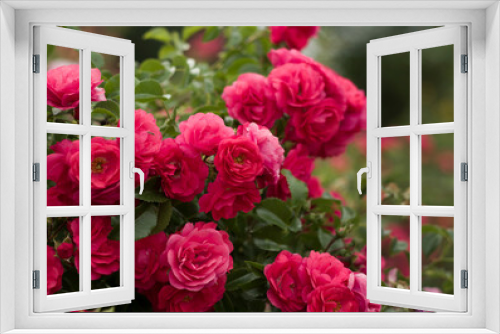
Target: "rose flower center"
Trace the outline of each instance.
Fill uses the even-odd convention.
[[[107,162],[105,158],[103,157],[98,157],[94,159],[91,164],[91,169],[93,173],[102,173],[103,171],[103,165]]]

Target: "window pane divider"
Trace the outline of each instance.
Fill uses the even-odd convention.
[[[130,132],[128,129],[121,128],[117,127],[95,126],[91,126],[75,124],[56,123],[52,123],[48,122],[46,128],[46,132],[49,133],[61,134],[78,135],[82,136],[89,133],[93,136],[110,137],[119,137],[123,138],[128,136]]]
[[[404,126],[384,127],[380,127],[373,130],[373,135],[380,138],[392,137],[409,136],[412,134],[422,135],[426,135],[445,134],[454,133],[454,122],[449,122],[445,123],[425,124]]]

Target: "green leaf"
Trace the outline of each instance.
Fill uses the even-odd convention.
[[[135,222],[135,240],[141,239],[146,237],[150,235],[152,231],[155,227],[157,223],[156,211],[153,205],[148,207],[140,216],[136,217]]]
[[[283,229],[283,230],[287,230],[288,229],[288,225],[279,217],[272,212],[264,208],[257,208],[256,211],[257,216],[263,220],[266,224],[274,225],[279,227]]]
[[[422,239],[422,250],[425,256],[429,256],[430,255],[441,245],[443,241],[443,237],[441,234],[433,233],[426,233],[428,234],[423,234]]]
[[[283,169],[282,173],[286,178],[291,194],[293,204],[301,206],[307,200],[308,194],[308,190],[307,185],[303,182],[294,177],[289,170]]]
[[[193,218],[199,214],[200,210],[197,199],[191,202],[183,202],[175,206],[176,209],[185,217],[189,220],[189,219]]]
[[[257,270],[257,271],[262,273],[264,269],[264,264],[256,262],[249,261],[245,261],[245,262],[249,268],[253,270],[253,269]]]
[[[272,251],[278,251],[287,250],[289,249],[287,245],[279,244],[271,240],[267,239],[260,239],[256,238],[252,241],[254,241],[255,246],[263,250]]]
[[[317,235],[319,241],[323,249],[331,242],[333,237],[334,237],[331,232],[323,228],[318,228]]]
[[[140,66],[139,69],[142,71],[151,72],[155,73],[154,72],[164,71],[165,69],[164,65],[161,62],[156,59],[146,59],[148,60],[143,61]]]
[[[202,26],[188,26],[183,28],[182,37],[184,41],[190,40],[188,39],[195,34],[200,31],[205,27]]]
[[[151,80],[147,80],[139,83],[135,88],[135,98],[137,102],[148,102],[153,101],[159,99],[163,100],[167,99],[163,95],[163,89],[157,81]]]
[[[208,42],[218,37],[220,33],[220,30],[218,26],[209,26],[211,27],[207,27],[204,33],[203,40],[203,42]]]
[[[157,203],[163,203],[168,201],[168,199],[165,195],[161,187],[161,180],[159,176],[156,176],[151,178],[146,182],[144,186],[144,190],[142,194],[138,194],[139,190],[140,189],[136,188],[135,198],[146,202]]]
[[[96,68],[101,68],[105,65],[105,61],[103,56],[99,53],[95,52],[91,52],[91,64]]]
[[[245,73],[251,72],[256,73],[260,73],[261,69],[260,64],[256,59],[252,58],[242,58],[235,61],[229,66],[227,71],[228,75],[232,76],[236,76]]]
[[[162,42],[167,43],[171,41],[171,37],[167,29],[163,27],[157,27],[148,31],[143,35],[143,39],[147,40],[150,39],[156,40]]]
[[[392,246],[392,254],[396,254],[400,252],[405,251],[408,249],[408,245],[407,242],[398,240],[396,239],[392,239],[395,240],[395,241]]]
[[[104,86],[107,99],[119,99],[120,97],[120,75],[116,74],[108,80],[106,82],[105,86]]]
[[[344,207],[344,205],[341,209],[341,220],[342,224],[345,224],[351,222],[356,216],[356,212],[352,209],[348,207]]]
[[[185,57],[183,56],[177,56],[172,60],[172,64],[175,68],[175,72],[170,79],[170,83],[182,87],[186,86],[189,81],[189,66]]]
[[[341,205],[341,201],[336,199],[318,198],[316,198],[311,200],[311,211],[314,212],[328,213],[332,213],[335,205]]]
[[[118,120],[120,117],[120,109],[119,104],[111,100],[106,100],[108,101],[101,101],[97,103],[96,104],[93,108],[92,113],[98,113],[113,117],[114,118]]]
[[[173,203],[169,200],[165,202],[160,204],[158,213],[157,222],[157,223],[155,227],[152,232],[152,234],[155,234],[165,230],[168,226],[169,225],[173,210],[172,204]]]
[[[175,46],[169,45],[165,45],[161,47],[158,53],[158,57],[161,59],[165,59],[170,58],[179,53]]]
[[[226,283],[225,287],[227,291],[233,291],[238,289],[247,284],[256,280],[260,279],[261,277],[252,272],[245,275],[239,277]]]

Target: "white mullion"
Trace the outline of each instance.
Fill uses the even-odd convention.
[[[94,216],[107,216],[122,215],[130,212],[130,208],[122,205],[101,205],[97,206],[64,206],[58,207],[54,206],[48,207],[45,210],[47,217],[72,217],[83,216],[89,213]]]
[[[375,136],[381,138],[394,137],[409,136],[413,133],[418,135],[422,135],[445,134],[454,133],[454,122],[447,122],[445,123],[423,124],[404,126],[384,127],[375,129],[373,132]]]
[[[373,207],[373,212],[379,215],[404,216],[409,216],[411,213],[411,207],[408,205],[377,205]]]
[[[419,52],[416,48],[410,50],[410,126],[413,128],[418,125],[419,103],[420,97],[419,78],[420,74],[419,65]],[[419,218],[412,212],[410,216],[410,290],[412,294],[418,291],[420,276],[420,267],[418,261],[418,253],[420,249],[419,240]],[[420,167],[418,135],[413,132],[410,135],[410,206],[416,206],[419,202],[419,181]]]
[[[75,135],[79,135],[79,136],[83,135],[87,133],[89,129],[86,126],[78,124],[55,123],[49,122],[46,127],[46,132],[49,133],[62,134]],[[82,94],[82,92],[79,93]],[[80,120],[81,122],[81,117]]]
[[[83,281],[83,291],[90,294],[91,288],[91,217],[88,211],[83,217],[83,231],[81,231],[80,250],[80,276]],[[91,123],[91,52],[88,47],[83,49],[82,56],[82,70],[80,84],[82,94],[80,102],[80,116],[85,127],[89,127]],[[88,209],[91,204],[91,135],[88,131],[83,137],[83,144],[81,148],[80,166],[80,170],[83,171],[80,186],[83,190],[83,206]]]
[[[89,130],[92,136],[107,137],[119,138],[119,137],[123,138],[129,136],[131,131],[128,129],[116,127],[102,126],[90,126]]]

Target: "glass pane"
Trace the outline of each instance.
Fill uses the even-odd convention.
[[[410,52],[381,56],[381,127],[395,126],[409,125],[410,121]]]
[[[453,73],[454,61],[454,50],[453,45],[439,47],[421,50],[422,86],[422,123],[453,122],[454,118],[453,116],[454,90],[454,77]]]
[[[439,134],[437,135],[425,135],[421,136],[422,154],[422,205],[454,206],[454,140],[454,134]]]
[[[91,222],[91,284],[92,290],[120,286],[120,220],[120,216],[93,216]]]
[[[450,294],[454,293],[453,281],[454,258],[454,244],[453,240],[454,220],[452,217],[421,217],[422,227],[422,290],[430,292]]]
[[[80,156],[79,151],[80,145],[79,136],[72,135],[54,134],[47,134],[47,206],[63,206],[80,205],[80,186],[79,182],[80,178],[79,165]]]
[[[47,122],[51,122],[79,124],[79,107],[80,93],[79,78],[80,74],[79,63],[79,50],[57,46],[47,45]]]
[[[120,57],[95,52],[91,52],[91,107],[92,105],[91,121],[92,125],[105,126],[117,126],[120,116],[120,107],[119,103],[120,97]]]
[[[116,138],[92,137],[91,142],[91,205],[120,205],[120,179],[121,175],[120,164],[120,143]]]
[[[381,216],[381,242],[382,247],[381,270],[381,285],[384,286],[402,289],[409,289],[410,247],[410,218],[407,216]]]
[[[47,218],[47,295],[80,291],[80,282],[78,270],[78,260],[79,256],[78,249],[79,242],[80,220],[78,217],[59,217],[55,218]]]
[[[408,205],[410,201],[410,148],[409,137],[390,137],[388,138],[381,138],[381,190],[381,204],[394,205]]]

